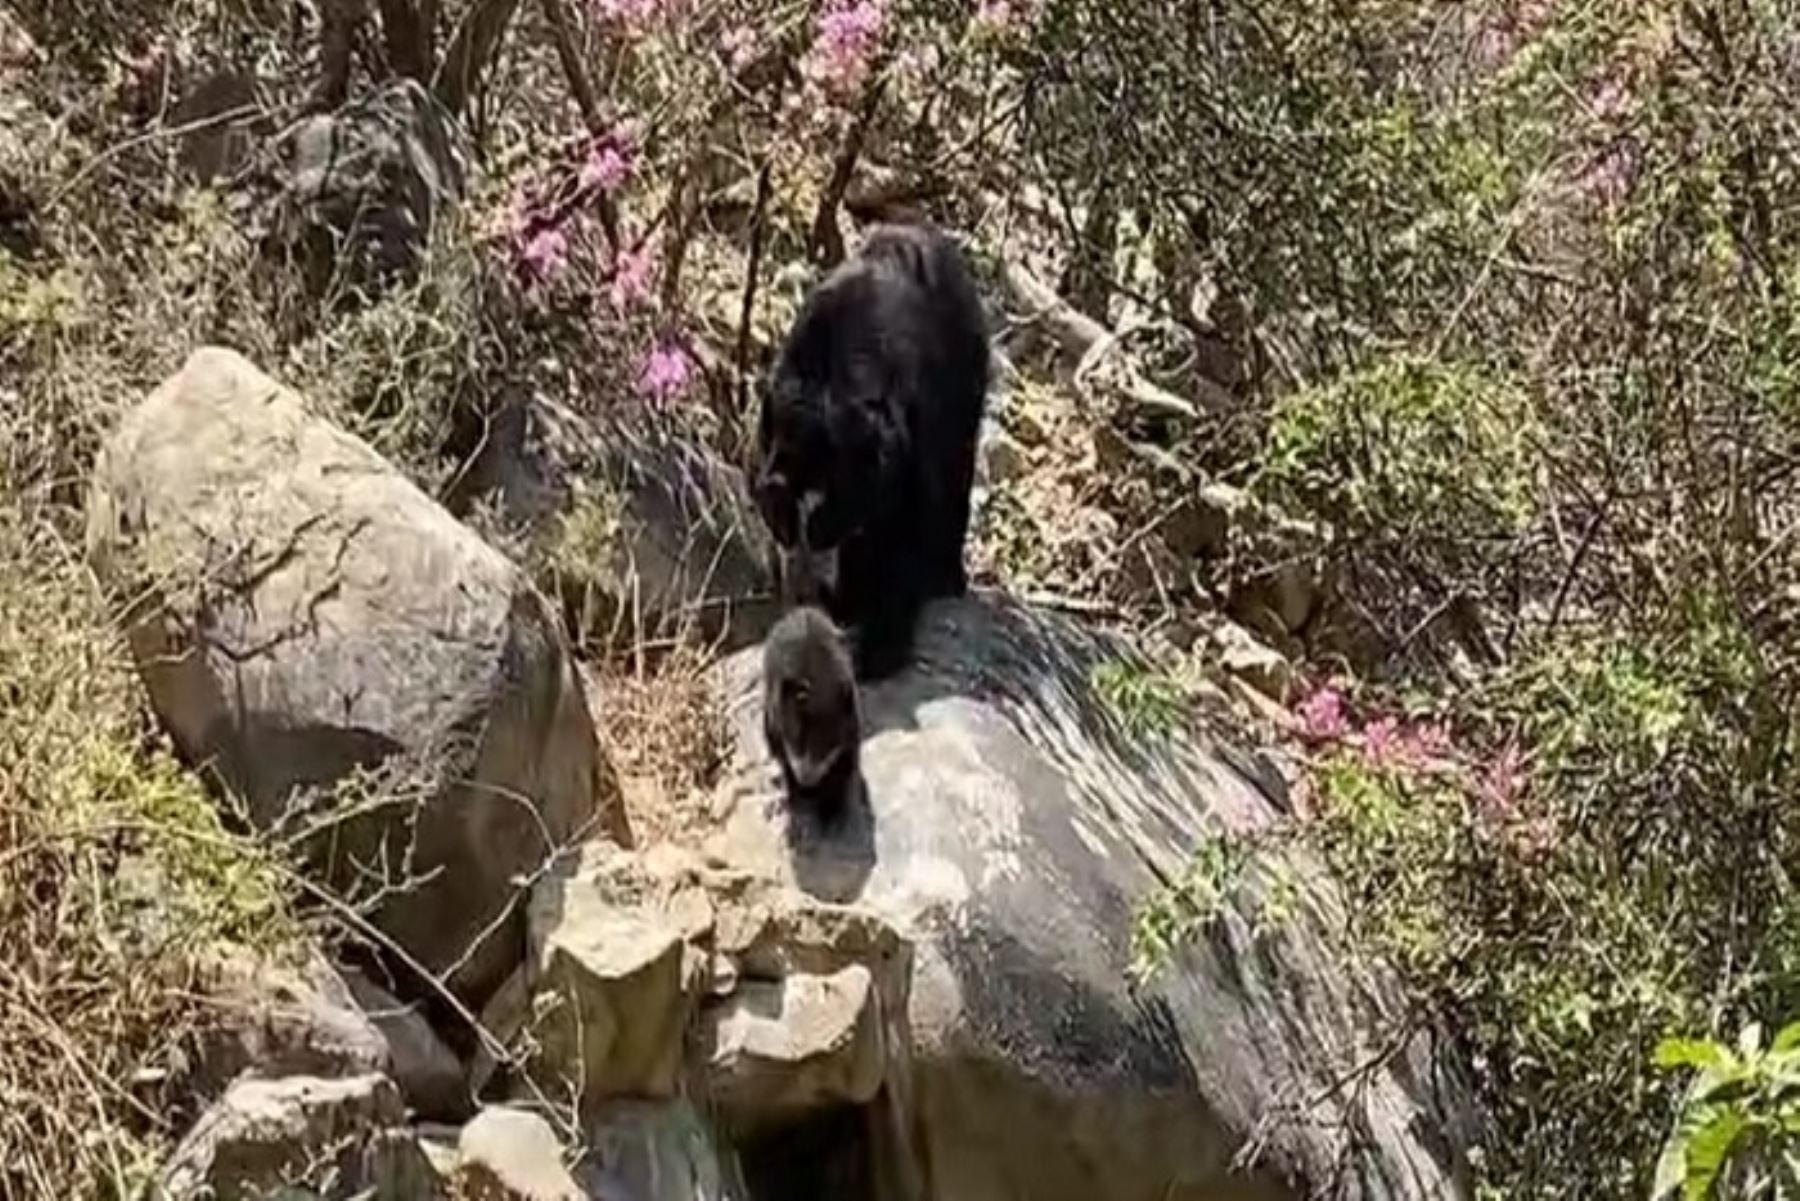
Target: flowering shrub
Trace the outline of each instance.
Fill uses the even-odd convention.
[[[674,340],[663,340],[652,346],[645,356],[638,375],[638,387],[643,394],[653,399],[666,402],[680,397],[690,386],[695,372],[695,365],[687,350]]]
[[[882,0],[830,0],[829,5],[819,18],[816,39],[802,65],[803,73],[828,90],[843,93],[854,91],[862,83],[885,26],[886,18]]]

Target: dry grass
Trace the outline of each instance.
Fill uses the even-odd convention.
[[[0,660],[0,931],[0,1197],[128,1196],[152,1168],[165,1142],[179,1048],[207,1012],[194,987],[205,962],[241,939],[276,948],[296,935],[270,862],[223,831],[202,788],[146,731],[133,673],[109,624],[109,610],[70,548],[47,524],[0,504]]]
[[[587,674],[588,691],[599,742],[620,776],[632,829],[640,842],[686,841],[705,825],[704,796],[716,778],[726,752],[727,732],[710,680],[711,652],[689,639],[683,639],[652,662],[641,659],[601,665]]]
[[[488,173],[461,220],[439,228],[421,277],[371,302],[334,307],[307,299],[296,276],[262,254],[253,223],[221,193],[184,182],[169,104],[184,81],[159,74],[157,54],[199,67],[228,46],[276,79],[304,80],[280,33],[255,29],[237,6],[121,2],[97,7],[134,11],[129,37],[98,22],[83,47],[43,42],[59,9],[38,3],[28,39],[0,4],[0,1198],[132,1196],[153,1171],[188,1117],[177,1053],[210,1012],[202,969],[240,937],[263,947],[301,938],[284,867],[222,829],[206,791],[160,741],[112,619],[119,607],[96,588],[76,549],[91,457],[120,412],[169,374],[198,343],[230,344],[369,441],[430,490],[454,477],[456,426],[511,398],[541,396],[593,406],[613,403],[631,383],[638,354],[665,325],[682,326],[716,353],[735,338],[743,232],[697,221],[680,295],[658,312],[599,324],[587,294],[603,290],[588,260],[548,302],[525,314],[495,275],[487,234],[508,190],[566,133],[540,114],[567,111],[564,96],[543,97],[544,43],[523,35],[489,134]],[[704,826],[703,802],[727,751],[727,731],[709,680],[714,650],[686,629],[658,632],[592,668],[590,695],[601,746],[615,764],[638,838],[686,840]],[[804,138],[783,136],[783,165],[751,354],[766,351],[809,278],[800,247],[831,132],[807,125]],[[519,554],[541,573],[595,579],[617,516],[593,495],[572,509],[550,548],[520,535]],[[686,148],[672,136],[654,147],[636,203],[635,232],[666,246],[665,183]],[[637,67],[635,84],[675,105],[686,79]],[[749,137],[724,159],[750,179],[761,144]],[[295,113],[273,108],[270,125],[282,128]],[[695,396],[702,427],[718,418]]]

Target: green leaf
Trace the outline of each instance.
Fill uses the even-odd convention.
[[[1686,1175],[1684,1194],[1686,1201],[1706,1201],[1726,1162],[1733,1146],[1747,1124],[1746,1118],[1735,1110],[1722,1110],[1689,1136],[1686,1157]]]
[[[1723,1046],[1710,1040],[1667,1038],[1658,1043],[1654,1053],[1655,1066],[1667,1069],[1684,1067],[1720,1071],[1729,1070],[1732,1056]]]
[[[1778,1032],[1770,1049],[1771,1053],[1779,1054],[1794,1051],[1800,1051],[1800,1021],[1794,1021],[1785,1026]]]
[[[1683,1132],[1670,1138],[1665,1145],[1657,1164],[1651,1197],[1651,1201],[1664,1201],[1681,1190],[1686,1178],[1687,1152],[1687,1136]]]

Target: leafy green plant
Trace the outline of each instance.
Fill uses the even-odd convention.
[[[1713,1197],[1758,1198],[1800,1196],[1800,1021],[1785,1026],[1765,1048],[1759,1025],[1746,1026],[1734,1048],[1710,1039],[1667,1039],[1656,1047],[1655,1062],[1661,1069],[1694,1073],[1659,1162],[1653,1189],[1653,1201],[1680,1194],[1684,1201],[1705,1201]]]
[[[1149,896],[1136,910],[1131,931],[1129,977],[1138,984],[1148,980],[1166,963],[1175,949],[1222,913],[1252,862],[1249,844],[1241,839],[1221,835],[1203,840],[1180,877]]]
[[[1098,665],[1092,673],[1092,683],[1102,700],[1125,727],[1137,736],[1162,736],[1173,730],[1186,713],[1186,705],[1180,685],[1167,675],[1148,667],[1122,660],[1113,660]]]
[[[1262,489],[1328,516],[1358,536],[1379,535],[1396,542],[1508,536],[1521,530],[1532,514],[1536,490],[1535,456],[1532,445],[1536,423],[1526,394],[1517,387],[1476,369],[1411,357],[1385,359],[1284,399],[1275,409],[1258,479]]]

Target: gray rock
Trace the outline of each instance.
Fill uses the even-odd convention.
[[[682,1079],[734,1133],[756,1133],[832,1106],[867,1106],[885,1087],[895,1096],[907,1095],[906,1003],[910,960],[904,940],[875,913],[821,901],[796,888],[709,863],[670,845],[633,852],[596,842],[537,887],[530,910],[535,980],[532,1069],[545,1093],[563,1095],[578,1087],[587,1117],[612,1113],[616,1097],[672,1097]]]
[[[751,1115],[759,1121],[779,1120],[782,1115],[837,1104],[864,1104],[872,1100],[886,1076],[887,1063],[879,996],[868,968],[854,963],[829,976],[795,972],[778,981],[741,980],[726,1001],[710,1008],[702,1035],[709,1048],[707,1096],[722,1109]]]
[[[469,155],[465,137],[454,116],[415,80],[401,77],[338,110],[309,118],[295,130],[278,226],[287,242],[300,248],[317,278],[346,267],[361,281],[378,281],[408,273],[417,268],[434,223],[461,197],[468,173]]]
[[[539,544],[548,563],[546,586],[561,594],[575,625],[598,636],[657,637],[680,631],[732,650],[760,640],[777,615],[772,544],[740,470],[707,450],[668,417],[622,400],[608,402],[598,414],[578,413],[544,398],[507,405],[492,422],[482,445],[448,500],[460,512],[482,498],[497,498],[499,513]],[[595,525],[604,525],[604,537],[594,537]]]
[[[315,956],[297,965],[260,960],[244,954],[218,961],[206,971],[203,987],[209,999],[209,1019],[197,1036],[198,1056],[187,1084],[200,1096],[216,1097],[234,1080],[247,1073],[263,1077],[305,1076],[326,1077],[358,1076],[386,1072],[391,1063],[388,1047],[380,1032],[360,1010],[345,981],[330,964]]]
[[[749,1201],[731,1150],[686,1099],[666,1102],[617,1102],[607,1105],[584,1132],[587,1151],[575,1174],[591,1196],[609,1201]]]
[[[197,1122],[172,1155],[153,1188],[154,1195],[174,1201],[205,1198],[209,1201],[248,1201],[284,1191],[289,1195],[382,1201],[426,1201],[447,1197],[433,1168],[416,1141],[400,1128],[404,1110],[397,1088],[383,1076],[368,1075],[335,1080],[304,1077],[240,1080]]]
[[[1262,642],[1246,629],[1230,621],[1221,621],[1211,632],[1211,641],[1221,667],[1278,705],[1286,705],[1295,689],[1296,677],[1292,664],[1285,656]]]
[[[494,1201],[588,1201],[590,1194],[581,1187],[564,1163],[562,1144],[545,1119],[524,1110],[500,1106],[487,1106],[462,1129],[457,1148],[458,1156],[455,1178],[469,1196]]]
[[[463,1064],[438,1035],[417,1005],[402,1002],[358,971],[348,970],[343,975],[349,990],[366,1019],[377,1030],[388,1051],[387,1070],[416,1114],[431,1118],[461,1117],[470,1109]]]
[[[1219,1197],[1466,1198],[1470,1111],[1458,1064],[1414,1025],[1394,981],[1349,950],[1338,890],[1298,851],[1278,861],[1294,886],[1289,905],[1266,909],[1262,872],[1246,875],[1225,906],[1141,986],[1130,983],[1133,910],[1186,869],[1201,840],[1268,826],[1280,811],[1234,748],[1175,734],[1133,739],[1092,691],[1094,668],[1128,651],[1063,619],[972,596],[928,610],[913,669],[865,691],[867,801],[825,832],[788,817],[760,740],[754,652],[726,661],[720,676],[739,748],[717,799],[726,813],[711,853],[883,916],[914,942],[909,1018],[917,1135],[932,1197],[1030,1197],[1037,1201],[1154,1201]]]
[[[186,757],[216,772],[259,826],[308,830],[320,877],[339,889],[367,888],[373,875],[392,887],[373,914],[381,930],[475,1005],[520,961],[525,944],[517,888],[580,836],[596,831],[629,841],[617,783],[598,750],[581,685],[553,614],[523,574],[412,485],[366,444],[308,413],[301,399],[231,351],[208,348],[127,415],[98,458],[89,503],[88,553],[102,580],[137,602],[125,616],[129,643],[157,713]],[[322,796],[339,807],[308,813],[298,790],[356,784]]]
[[[603,844],[592,844],[574,866],[545,878],[530,903],[531,961],[536,979],[533,1040],[538,1050],[534,1070],[553,1084],[579,1082],[583,1103],[590,1106],[619,1095],[659,1098],[674,1096],[680,1079],[683,1033],[703,985],[704,963],[688,942],[711,923],[704,908],[687,918],[665,898],[652,895],[634,856]]]

